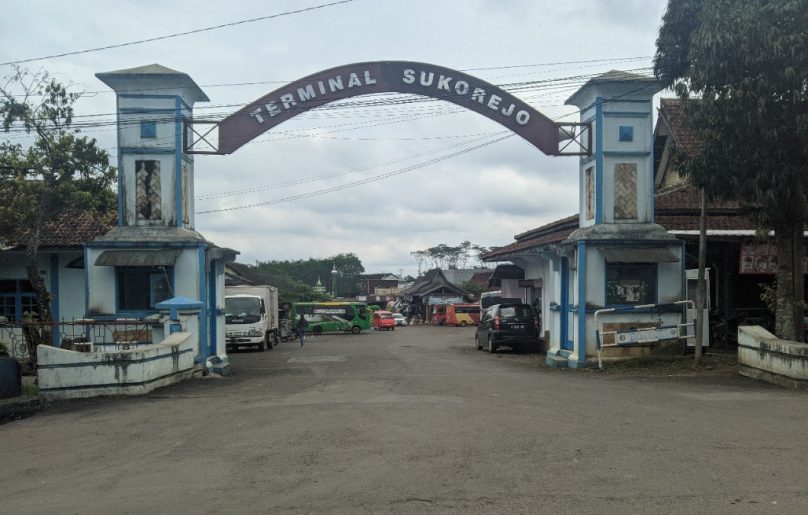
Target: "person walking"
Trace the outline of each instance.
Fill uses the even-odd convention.
[[[297,327],[297,330],[300,342],[301,348],[304,344],[305,338],[306,328],[308,324],[307,320],[305,318],[303,313],[301,313],[300,316]]]

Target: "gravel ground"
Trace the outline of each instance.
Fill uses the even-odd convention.
[[[493,355],[473,349],[471,328],[411,327],[359,335],[328,335],[309,339],[303,348],[290,341],[267,353],[243,352],[233,354],[234,377],[196,379],[137,398],[98,399],[53,403],[37,415],[0,426],[2,500],[0,513],[18,514],[205,513],[659,513],[808,514],[806,393],[786,391],[733,374],[730,365],[692,372],[684,359],[677,365],[616,369],[600,372],[547,369],[541,355],[500,352]]]

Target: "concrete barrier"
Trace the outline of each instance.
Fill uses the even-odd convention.
[[[793,389],[808,389],[808,344],[779,339],[760,326],[740,326],[738,330],[738,352],[739,372],[743,375]]]
[[[160,343],[129,350],[109,352],[79,352],[42,345],[38,346],[38,381],[40,398],[47,399],[79,398],[110,395],[138,395],[147,393],[157,388],[178,382],[188,378],[192,375],[196,350],[196,343],[191,333],[178,332],[172,334]]]

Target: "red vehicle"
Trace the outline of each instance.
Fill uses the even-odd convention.
[[[464,327],[468,325],[477,325],[480,321],[480,308],[479,304],[448,304],[446,308],[444,319],[444,324]]]
[[[374,330],[379,330],[383,329],[390,330],[395,330],[396,321],[391,312],[389,311],[378,310],[373,313],[372,326]]]
[[[444,325],[445,321],[446,311],[447,305],[443,304],[437,304],[432,307],[432,311],[430,321],[430,323],[437,325]]]

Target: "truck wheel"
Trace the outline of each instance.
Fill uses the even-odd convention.
[[[259,345],[259,351],[263,352],[267,350],[268,344],[268,339],[266,334]]]
[[[466,321],[461,321],[460,323],[460,327],[465,327],[466,325]]]
[[[272,349],[274,347],[275,343],[274,338],[272,334],[268,332],[266,335],[267,347],[268,349]]]
[[[360,327],[357,325],[356,325],[351,328],[352,335],[353,334],[359,334],[361,331],[361,327]]]
[[[277,347],[280,342],[280,339],[278,334],[277,332],[273,334],[273,343],[274,347]]]

